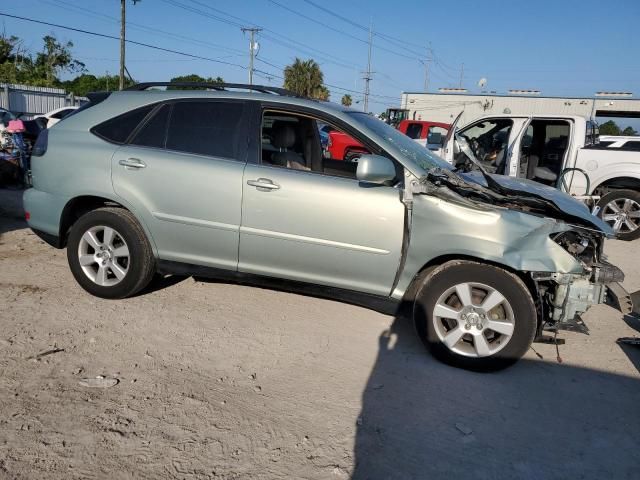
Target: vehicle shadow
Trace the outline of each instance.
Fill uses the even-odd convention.
[[[427,354],[406,314],[396,316],[390,329],[380,336],[378,356],[362,397],[362,409],[357,421],[354,479],[499,479],[638,478],[640,415],[637,410],[640,399],[640,380],[628,377],[555,363],[524,359],[507,370],[488,374],[470,372],[443,365]]]
[[[16,230],[28,227],[24,219],[24,211],[22,205],[22,196],[23,190],[16,188],[0,188],[0,240],[4,234]]]

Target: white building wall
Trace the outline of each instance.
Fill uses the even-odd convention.
[[[487,115],[509,113],[516,115],[529,114],[558,114],[577,115],[588,117],[595,116],[596,111],[600,113],[608,111],[625,111],[636,117],[640,116],[640,100],[634,99],[599,98],[566,98],[535,96],[505,95],[489,95],[426,93],[403,93],[401,99],[401,108],[410,109],[409,118],[451,123],[459,113],[464,111],[460,125],[466,124],[479,117]]]

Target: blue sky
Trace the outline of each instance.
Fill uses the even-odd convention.
[[[197,73],[203,76],[222,76],[226,81],[243,82],[247,80],[248,40],[237,25],[265,27],[265,31],[259,36],[260,50],[256,67],[273,75],[271,79],[258,79],[263,83],[281,84],[282,67],[296,56],[316,59],[324,71],[326,83],[332,85],[332,99],[338,101],[344,89],[362,91],[362,74],[367,62],[367,32],[357,26],[372,23],[375,33],[372,62],[373,78],[371,85],[373,110],[378,111],[399,102],[400,92],[423,90],[425,68],[416,58],[418,53],[425,59],[429,45],[437,59],[431,62],[430,90],[459,84],[461,66],[464,62],[463,86],[476,92],[479,78],[488,78],[487,89],[503,92],[510,88],[539,90],[548,95],[588,96],[599,90],[630,91],[640,96],[640,0],[540,0],[536,2],[516,0],[459,0],[452,2],[425,0],[386,1],[378,0],[312,0],[318,5],[347,19],[341,20],[303,0],[275,0],[283,5],[315,20],[303,18],[267,0],[143,0],[134,6],[128,0],[128,38],[240,65],[245,68],[188,58],[129,45],[127,66],[137,81],[166,80],[175,75]],[[21,0],[17,2],[3,2],[0,12],[8,13],[114,35],[119,35],[119,0]],[[118,42],[2,17],[4,32],[22,37],[27,47],[35,50],[41,46],[41,36],[53,32],[61,39],[74,41],[74,52],[93,74],[118,72]],[[386,41],[384,35],[402,40]]]

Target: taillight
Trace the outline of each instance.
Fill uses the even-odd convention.
[[[46,152],[48,145],[48,129],[44,128],[46,129],[41,130],[34,145],[32,149],[31,156],[43,156]]]

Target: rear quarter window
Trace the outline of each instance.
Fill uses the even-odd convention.
[[[156,105],[150,105],[130,111],[108,120],[92,128],[91,132],[101,138],[112,143],[120,144],[124,144],[137,127],[151,112]]]

